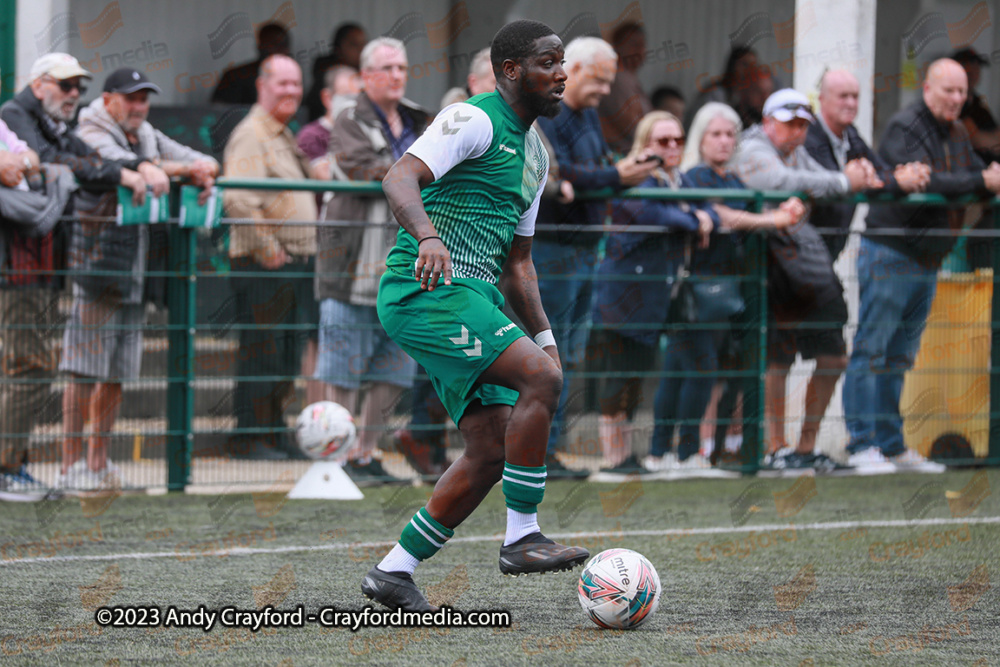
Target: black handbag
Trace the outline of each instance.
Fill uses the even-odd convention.
[[[690,270],[692,249],[690,236],[686,241],[683,265],[679,268],[671,289],[670,305],[668,311],[668,323],[674,324],[718,323],[726,322],[743,311],[744,305],[738,281],[727,277],[713,279],[707,276],[703,279],[693,280]]]

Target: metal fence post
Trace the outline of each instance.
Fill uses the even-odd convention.
[[[767,294],[766,280],[767,276],[766,237],[763,233],[749,234],[746,240],[749,281],[744,284],[744,293],[747,305],[748,316],[743,342],[743,369],[749,371],[743,379],[741,468],[745,474],[754,474],[759,470],[764,437],[764,417],[766,357]],[[750,211],[760,213],[763,207],[762,193],[758,194],[747,206]]]
[[[193,384],[195,316],[196,302],[196,231],[171,224],[169,238],[170,275],[167,293],[169,317],[168,346],[167,435],[167,487],[169,491],[183,491],[189,480],[193,439],[194,392]]]

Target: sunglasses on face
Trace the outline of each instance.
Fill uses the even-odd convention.
[[[681,136],[682,137],[665,137],[652,140],[661,147],[668,148],[671,144],[671,143],[675,144],[679,147],[683,147],[686,141],[685,137]]]
[[[88,88],[81,82],[75,82],[68,80],[52,80],[58,85],[62,92],[69,94],[73,89],[77,89],[81,96],[86,94]]]

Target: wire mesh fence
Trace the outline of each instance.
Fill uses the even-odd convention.
[[[421,469],[461,453],[461,434],[436,402],[423,370],[373,348],[370,341],[385,338],[377,321],[343,320],[341,312],[314,298],[315,257],[294,257],[278,271],[228,254],[228,231],[245,221],[225,219],[214,229],[181,228],[176,217],[152,230],[146,295],[135,304],[118,294],[84,291],[73,271],[48,271],[51,286],[0,290],[0,337],[3,348],[0,429],[4,465],[14,467],[26,454],[36,477],[48,484],[81,485],[68,464],[78,457],[94,470],[106,460],[117,469],[124,489],[169,489],[268,486],[293,483],[310,465],[295,444],[294,421],[301,410],[312,402],[349,396],[365,442],[393,478],[412,480]],[[789,319],[767,299],[769,254],[762,233],[730,235],[735,257],[684,277],[688,283],[730,293],[735,285],[740,308],[712,318],[682,318],[668,307],[684,262],[685,236],[658,228],[608,225],[594,230],[597,252],[591,268],[537,266],[541,286],[572,280],[593,281],[582,319],[552,326],[578,328],[576,349],[563,349],[567,395],[554,432],[563,462],[594,471],[601,466],[610,424],[620,424],[635,456],[702,454],[733,471],[756,473],[766,453],[797,442],[810,430],[820,450],[840,456],[851,435],[844,409],[868,380],[881,374],[902,385],[898,424],[875,403],[859,410],[880,429],[897,429],[904,445],[927,456],[967,466],[1000,463],[1000,423],[990,401],[997,377],[993,368],[995,228],[942,232],[942,244],[960,238],[941,269],[921,275],[859,273],[867,242],[852,232],[835,266],[845,291],[847,312]],[[900,294],[922,282],[933,286],[921,312],[902,313],[906,326],[898,328],[900,359],[871,368],[849,367],[859,323],[858,291],[876,288]],[[647,265],[617,271],[611,238],[617,235],[667,238],[668,251]],[[625,193],[630,198],[745,200],[756,209],[789,193],[645,190]],[[223,181],[220,186],[347,191],[378,196],[379,184]],[[829,378],[830,406],[816,416],[817,388],[811,377]],[[871,205],[922,205],[946,200],[918,194],[903,202],[872,196]],[[787,365],[784,392],[772,387],[777,357]],[[293,221],[284,224],[360,226],[352,221]],[[643,320],[644,311],[666,314]],[[362,335],[330,335],[352,329]],[[889,313],[885,326],[899,324]],[[836,355],[837,335],[845,347]]]

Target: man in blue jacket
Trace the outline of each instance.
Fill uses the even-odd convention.
[[[581,227],[602,225],[609,212],[607,201],[578,201],[565,205],[552,200],[542,200],[538,217],[539,224],[559,225],[558,231],[538,231],[535,236],[532,252],[539,278],[539,289],[545,311],[550,317],[558,347],[563,353],[564,385],[550,434],[546,462],[550,477],[571,476],[554,455],[563,422],[572,370],[583,364],[589,329],[587,323],[592,307],[593,281],[598,262],[597,250],[602,234],[582,231]],[[617,55],[611,45],[598,38],[582,37],[571,41],[565,52],[565,66],[568,78],[559,114],[553,118],[538,118],[538,124],[553,147],[560,169],[560,177],[571,182],[576,191],[612,188],[618,190],[637,185],[649,176],[658,163],[653,162],[639,163],[629,158],[615,162],[602,133],[596,106],[610,91],[617,67]]]

